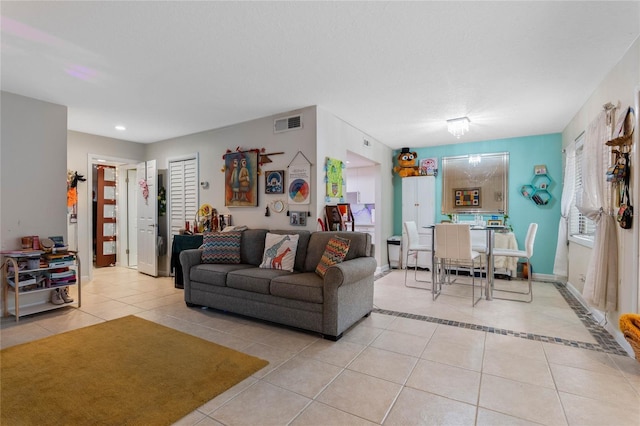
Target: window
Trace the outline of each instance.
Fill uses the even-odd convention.
[[[583,184],[583,151],[584,133],[576,141],[575,174],[575,194],[570,211],[569,226],[569,232],[572,237],[576,237],[593,241],[595,233],[595,222],[589,219],[579,212],[576,206],[581,200]]]

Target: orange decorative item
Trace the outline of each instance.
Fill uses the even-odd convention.
[[[419,176],[420,172],[418,164],[418,157],[417,152],[410,152],[408,148],[402,148],[401,152],[397,156],[397,163],[398,165],[393,168],[393,171],[398,174],[401,178],[412,176]]]
[[[620,315],[619,323],[619,327],[624,336],[631,346],[634,351],[637,360],[640,361],[640,315],[636,314],[629,313]]]

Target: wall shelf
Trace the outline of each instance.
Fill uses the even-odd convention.
[[[535,204],[539,206],[547,205],[553,198],[549,190],[552,180],[549,175],[545,172],[541,172],[540,167],[542,166],[536,166],[533,177],[529,183],[521,186],[520,191],[522,196],[530,200]],[[546,165],[543,169],[546,171]]]

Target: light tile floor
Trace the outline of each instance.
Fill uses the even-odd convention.
[[[212,400],[176,423],[180,425],[445,425],[640,425],[640,363],[626,355],[599,330],[563,294],[563,288],[549,283],[534,283],[535,300],[532,304],[497,300],[481,301],[472,309],[470,297],[460,298],[443,295],[433,303],[430,292],[404,287],[402,271],[394,271],[375,280],[375,312],[348,331],[340,341],[332,342],[307,333],[205,309],[186,308],[180,289],[175,289],[171,278],[151,278],[129,269],[114,267],[95,270],[93,281],[83,284],[81,309],[70,307],[20,319],[2,318],[0,334],[2,348],[131,314],[133,314],[270,361],[267,367]],[[524,285],[505,281],[496,285]]]

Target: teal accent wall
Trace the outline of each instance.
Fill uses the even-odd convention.
[[[534,247],[534,255],[532,259],[532,272],[552,275],[557,241],[557,233],[560,216],[560,202],[562,191],[562,134],[552,134],[477,142],[410,149],[418,153],[419,159],[437,157],[439,170],[441,170],[441,157],[484,153],[509,152],[510,156],[509,168],[508,209],[509,220],[513,227],[519,247],[523,249],[525,239],[529,224],[534,221],[539,225]],[[546,164],[548,174],[551,179],[549,190],[553,198],[548,205],[540,206],[520,195],[520,187],[529,183],[534,175],[534,165]],[[394,210],[394,235],[402,235],[402,195],[401,178],[394,174],[393,178]],[[436,178],[436,222],[449,218],[441,214],[442,178],[440,173]],[[401,151],[397,149],[394,153],[394,166],[396,156]],[[461,216],[461,220],[469,220],[473,217]]]

